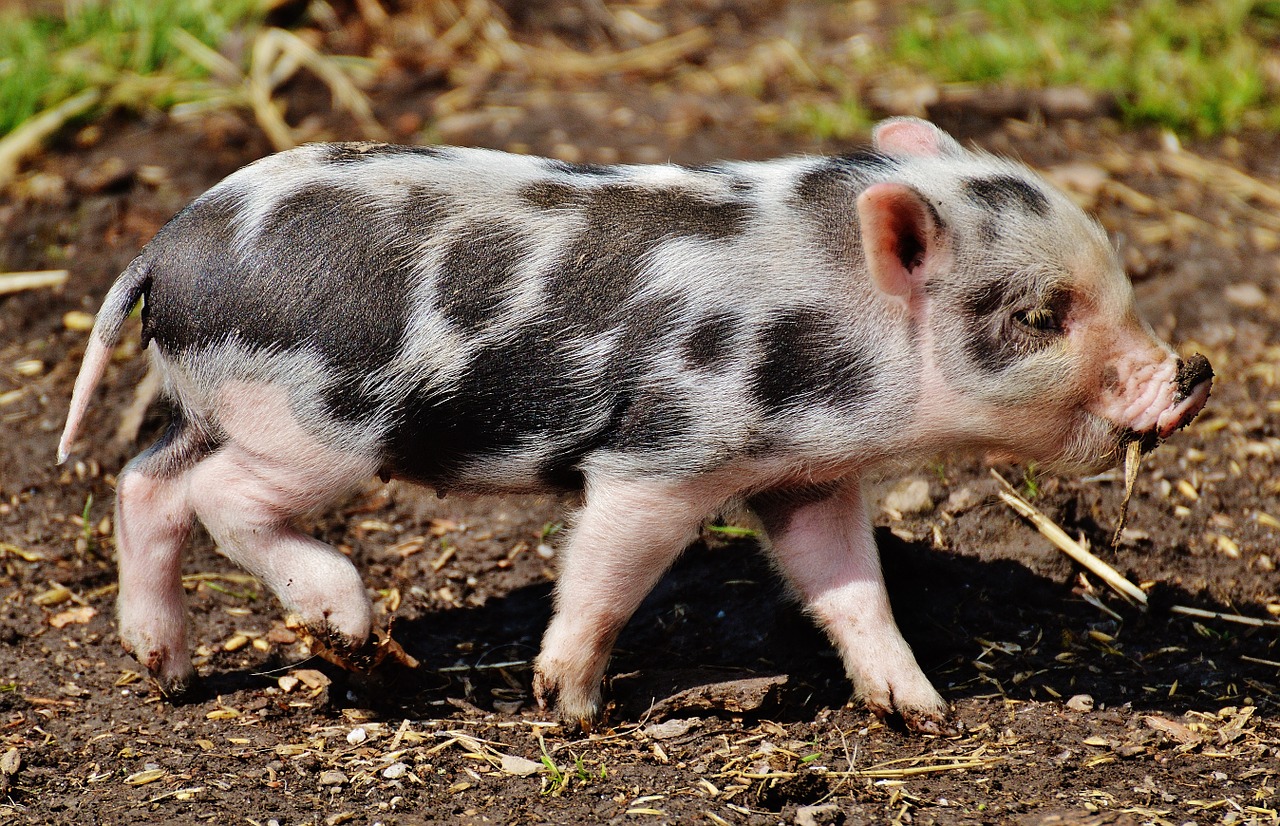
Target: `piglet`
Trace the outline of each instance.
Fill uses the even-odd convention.
[[[1130,440],[1161,440],[1193,419],[1208,397],[1213,372],[1201,355],[1182,361],[1137,316],[1131,287],[1103,230],[1025,166],[967,150],[927,121],[894,118],[876,126],[872,149],[855,154],[697,167],[579,165],[485,150],[355,143],[309,145],[263,159],[229,176],[169,221],[110,288],[89,341],[58,455],[67,457],[127,314],[142,299],[142,335],[174,408],[167,432],[119,473],[116,510],[120,638],[170,695],[183,692],[193,681],[180,572],[183,543],[197,518],[229,558],[262,580],[321,640],[357,654],[371,637],[373,614],[361,578],[346,556],[295,528],[295,518],[342,498],[374,475],[410,480],[448,492],[579,491],[583,499],[562,555],[555,610],[534,669],[534,695],[569,724],[589,726],[601,712],[601,684],[613,642],[638,605],[712,514],[744,501],[762,517],[778,567],[839,649],[857,695],[877,714],[899,713],[911,728],[933,733],[949,727],[948,707],[920,669],[893,621],[862,490],[863,476],[888,460],[970,451],[1031,459],[1073,472],[1112,466]]]

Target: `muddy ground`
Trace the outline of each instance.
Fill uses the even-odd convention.
[[[376,481],[307,528],[351,554],[418,666],[357,679],[307,655],[270,597],[196,536],[184,569],[203,690],[187,704],[168,704],[120,649],[113,627],[112,475],[165,421],[157,406],[117,437],[147,370],[132,334],[109,366],[76,461],[55,468],[54,449],[87,335],[82,325],[118,272],[170,215],[223,175],[271,149],[247,111],[226,110],[195,119],[124,115],[67,130],[52,150],[30,163],[0,202],[0,270],[69,269],[66,286],[0,298],[0,822],[63,823],[807,823],[1280,823],[1277,627],[1186,616],[1183,606],[1271,621],[1280,617],[1280,485],[1277,481],[1280,353],[1280,140],[1257,134],[1181,146],[1156,130],[1118,126],[1103,100],[1063,118],[1037,93],[991,99],[877,96],[880,115],[918,106],[967,143],[1020,157],[1051,175],[1098,214],[1120,243],[1145,316],[1183,354],[1205,352],[1220,375],[1207,411],[1144,463],[1121,546],[1109,549],[1124,484],[1117,473],[1081,480],[998,467],[1046,513],[1149,593],[1151,609],[1138,611],[1074,565],[995,497],[997,486],[983,463],[957,456],[885,472],[880,492],[923,479],[930,494],[907,513],[875,508],[895,612],[921,662],[966,728],[957,738],[923,737],[853,706],[835,652],[789,600],[748,536],[713,528],[683,557],[624,631],[611,667],[609,726],[582,740],[546,723],[529,701],[530,662],[549,614],[557,528],[571,503],[536,497],[462,498]],[[875,17],[828,19],[828,4],[708,3],[682,4],[665,35],[703,25],[712,42],[666,67],[588,77],[496,70],[480,80],[454,77],[419,52],[393,50],[371,91],[375,111],[397,141],[438,139],[594,161],[706,160],[853,148],[782,131],[768,114],[788,92],[785,82],[743,93],[700,80],[726,54],[751,65],[752,49],[803,23],[814,48],[843,42]],[[520,43],[565,43],[586,53],[627,47],[552,3],[507,21]],[[285,89],[291,120],[318,136],[360,137],[319,86],[303,79]],[[319,38],[337,49],[370,51],[367,23],[354,15]],[[707,684],[741,680],[725,695]]]

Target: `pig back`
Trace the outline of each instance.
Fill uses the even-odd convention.
[[[585,463],[604,462],[630,473],[694,474],[777,452],[848,452],[855,423],[909,382],[892,357],[896,342],[862,275],[853,201],[880,162],[804,159],[705,168],[580,166],[477,150],[319,144],[243,169],[178,216],[143,253],[154,260],[143,335],[155,341],[196,407],[213,407],[218,383],[249,379],[285,385],[301,421],[316,432],[378,454],[386,472],[449,488],[516,490],[577,487]]]

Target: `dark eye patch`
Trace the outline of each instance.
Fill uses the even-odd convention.
[[[1070,297],[1065,291],[1052,289],[1038,296],[1023,276],[1013,275],[987,281],[961,296],[959,304],[968,331],[963,345],[974,362],[986,372],[1000,373],[1019,360],[1052,343],[1062,328]]]

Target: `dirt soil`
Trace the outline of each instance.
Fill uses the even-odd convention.
[[[174,212],[225,174],[270,150],[248,113],[226,111],[195,119],[119,116],[68,132],[53,150],[31,163],[0,203],[0,270],[70,269],[65,287],[0,296],[0,823],[67,823],[835,823],[1279,823],[1280,724],[1278,620],[1280,373],[1280,141],[1261,134],[1180,147],[1156,130],[1122,130],[1101,106],[1074,119],[1041,116],[1034,96],[1015,95],[1012,111],[940,98],[925,111],[966,143],[1020,157],[1053,177],[1098,214],[1121,245],[1146,319],[1184,355],[1207,354],[1219,376],[1207,411],[1144,462],[1120,547],[1109,548],[1124,485],[1117,471],[1090,479],[1033,476],[1023,467],[998,467],[1048,515],[1149,593],[1150,610],[1137,610],[1068,560],[997,498],[985,464],[959,456],[885,473],[881,493],[923,479],[929,495],[909,506],[874,511],[895,613],[919,659],[966,729],[956,738],[923,737],[847,703],[850,690],[832,647],[788,598],[749,536],[710,528],[660,585],[622,635],[610,671],[610,724],[586,739],[565,734],[531,707],[529,666],[549,614],[557,527],[573,503],[538,497],[460,498],[378,481],[306,527],[351,555],[418,666],[357,678],[307,655],[271,597],[197,536],[184,567],[202,690],[185,704],[167,703],[120,647],[114,630],[113,473],[164,425],[159,406],[128,423],[147,369],[133,325],[99,389],[78,459],[56,468],[54,450],[87,334],[82,323],[132,256]],[[593,161],[705,160],[854,148],[786,134],[758,114],[788,94],[785,86],[758,90],[751,102],[680,71],[541,76],[498,70],[472,86],[407,50],[382,73],[370,94],[394,140],[439,139]],[[798,6],[817,45],[845,43],[851,22],[826,20],[831,4],[707,3],[682,4],[671,30],[698,24],[715,35],[687,64],[705,73],[721,52],[740,56],[795,27]],[[604,37],[559,4],[541,4],[509,25],[526,43],[559,42],[598,52]],[[328,137],[359,137],[318,86],[301,80],[286,89],[291,120]],[[336,49],[367,49],[366,25],[357,16],[322,35]],[[1257,626],[1185,614],[1182,606],[1257,618]]]

